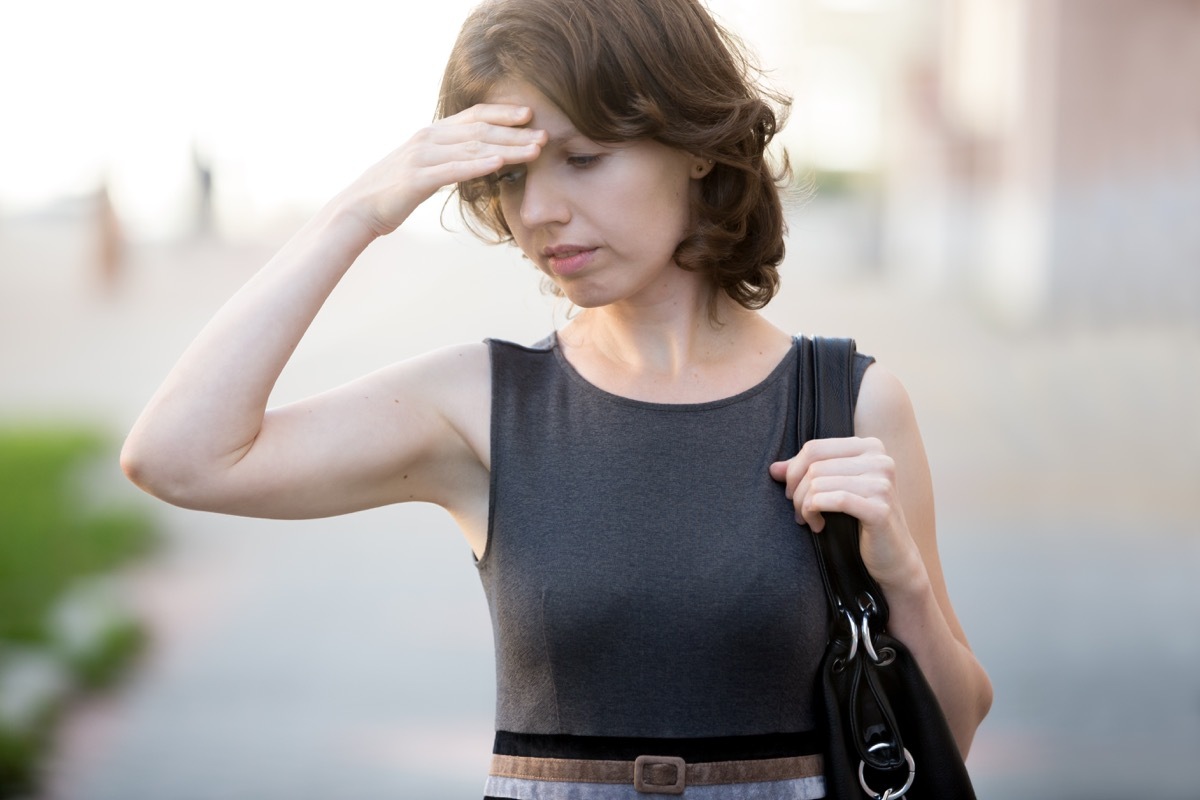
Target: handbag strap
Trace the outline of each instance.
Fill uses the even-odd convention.
[[[855,396],[854,376],[855,342],[847,338],[804,337],[801,341],[800,411],[798,421],[801,443],[809,439],[850,437],[854,435],[853,413]],[[857,519],[845,514],[825,513],[826,529],[813,537],[834,623],[839,623],[847,612],[856,620],[868,615],[876,633],[886,629],[889,613],[883,593],[862,562],[859,547],[859,527]]]
[[[870,664],[886,663],[892,656],[885,647],[876,653],[875,639],[886,630],[889,612],[883,592],[862,561],[860,550],[860,528],[858,519],[843,513],[826,513],[824,530],[811,534],[829,605],[831,638],[838,660],[853,677],[848,709],[844,709],[853,745],[863,764],[879,769],[895,769],[904,765],[907,755],[894,711]],[[816,438],[837,438],[853,436],[855,344],[852,339],[806,338],[801,341],[800,380],[798,433],[802,442]]]

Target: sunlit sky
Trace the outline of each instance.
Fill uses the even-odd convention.
[[[60,197],[85,194],[106,181],[115,204],[135,235],[168,236],[186,226],[194,198],[193,147],[212,164],[220,224],[229,231],[259,225],[278,214],[311,209],[430,120],[441,70],[460,23],[475,0],[441,0],[419,3],[367,0],[311,5],[265,0],[207,0],[203,3],[138,0],[46,0],[34,3],[0,0],[0,214],[38,209]],[[838,167],[860,167],[874,158],[878,136],[871,80],[842,54],[813,48],[803,70],[797,62],[787,0],[748,4],[733,0],[710,0],[712,10],[751,43],[782,86],[823,120],[821,136],[807,131],[810,160]],[[849,11],[863,10],[885,0],[825,0],[829,7]]]

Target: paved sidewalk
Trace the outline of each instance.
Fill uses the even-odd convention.
[[[980,732],[970,763],[982,798],[1194,798],[1191,756],[1200,746],[1199,595],[1188,590],[1200,566],[1200,342],[1197,330],[1003,334],[985,326],[956,300],[900,293],[865,278],[841,283],[787,267],[785,291],[769,312],[785,328],[853,336],[907,382],[924,429],[938,493],[943,560],[959,613],[997,687],[996,708]],[[78,709],[58,745],[48,800],[148,800],[452,798],[479,796],[491,742],[492,654],[486,609],[466,545],[438,509],[413,505],[305,523],[245,520],[157,507],[167,531],[167,548],[127,580],[156,631],[156,648],[122,690]],[[109,298],[90,291],[85,239],[47,223],[36,229],[0,228],[0,412],[85,415],[123,432],[174,359],[211,313],[269,254],[269,248],[202,243],[134,249],[123,285]],[[482,250],[469,241],[394,238],[375,244],[330,301],[276,391],[280,401],[314,391],[439,344],[491,335],[531,342],[553,326],[553,304],[538,296],[529,266],[509,252]],[[112,492],[133,495],[113,466]]]

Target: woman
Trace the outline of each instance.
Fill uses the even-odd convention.
[[[503,797],[628,797],[628,763],[607,774],[611,762],[635,762],[636,791],[659,792],[679,762],[746,762],[701,778],[740,798],[737,781],[755,781],[761,797],[820,797],[823,793],[811,690],[827,631],[825,599],[804,525],[820,531],[825,512],[847,512],[862,520],[862,557],[892,606],[891,632],[910,646],[934,688],[964,754],[990,703],[990,686],[955,617],[938,562],[929,470],[907,393],[892,375],[860,356],[855,438],[808,442],[796,453],[797,343],[757,313],[776,291],[784,227],[775,177],[763,154],[777,127],[776,114],[735,43],[695,0],[495,0],[477,9],[465,24],[445,69],[438,120],[374,166],[323,208],[213,319],[177,364],[132,430],[121,457],[128,476],[148,491],[181,506],[254,516],[313,518],[411,500],[438,503],[454,516],[476,556],[496,629],[497,753],[486,792]],[[532,348],[497,341],[448,347],[299,402],[267,410],[268,395],[298,341],[339,279],[371,241],[396,229],[421,202],[454,183],[469,221],[517,246],[579,313],[563,328]]]

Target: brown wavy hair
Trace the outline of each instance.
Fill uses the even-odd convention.
[[[674,260],[682,268],[708,275],[714,284],[747,309],[763,308],[778,290],[786,227],[778,187],[790,176],[786,154],[776,168],[768,160],[765,149],[783,123],[790,99],[764,86],[761,75],[737,37],[720,26],[698,0],[487,0],[469,15],[452,50],[442,81],[437,117],[448,117],[479,103],[496,84],[505,79],[527,81],[558,106],[584,136],[603,144],[647,138],[715,162],[714,168],[703,179],[693,210],[694,228],[677,247]],[[463,218],[477,235],[499,242],[512,241],[511,232],[502,213],[494,176],[461,183],[457,188]]]

